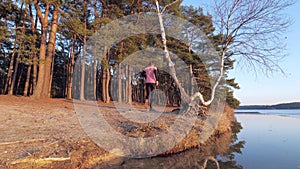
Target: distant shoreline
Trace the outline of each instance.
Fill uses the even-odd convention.
[[[243,114],[250,115],[275,115],[292,116],[299,116],[300,118],[300,109],[281,109],[265,110],[267,109],[261,110],[238,110],[237,108],[234,112],[235,115],[239,115]]]
[[[249,112],[251,111],[247,112],[240,112],[238,111],[233,113],[238,114],[263,114],[259,112]]]
[[[300,102],[294,102],[292,103],[285,103],[273,105],[249,105],[241,106],[236,110],[289,110],[300,109]]]

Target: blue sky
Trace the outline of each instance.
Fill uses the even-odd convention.
[[[241,105],[246,105],[253,104],[257,105],[272,104],[284,103],[291,102],[300,102],[300,54],[299,50],[300,30],[300,19],[299,17],[300,1],[298,0],[295,4],[283,12],[288,15],[292,18],[293,22],[286,34],[287,40],[287,50],[289,55],[286,57],[284,59],[280,64],[283,70],[285,70],[285,75],[279,73],[275,73],[268,77],[264,74],[252,72],[248,69],[242,69],[240,65],[235,65],[235,70],[231,71],[229,76],[236,77],[236,82],[240,85],[241,89],[235,91],[235,96],[241,101]],[[205,8],[206,2],[210,2],[207,0],[184,0],[183,4],[187,5],[200,6]]]

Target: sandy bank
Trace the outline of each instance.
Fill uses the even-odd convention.
[[[117,157],[116,155],[109,153],[94,143],[85,132],[79,122],[72,102],[64,99],[53,99],[35,100],[30,98],[10,96],[0,96],[0,168],[71,168],[88,168],[112,159]],[[162,131],[167,130],[177,116],[175,113],[163,113],[160,118],[150,125],[132,123],[116,115],[119,112],[110,105],[99,103],[99,105],[106,108],[105,115],[115,129],[125,135],[132,137],[150,137]],[[195,147],[199,147],[199,139],[202,128],[203,120],[197,119],[196,124],[183,140],[173,148],[163,154],[171,154],[180,152]],[[231,122],[234,118],[233,110],[226,106],[214,135],[218,136],[231,130]],[[170,107],[164,111],[171,112],[174,107]],[[212,137],[209,142],[215,141],[218,137]],[[143,105],[134,105],[138,108],[143,108]],[[128,131],[128,124],[132,127]]]

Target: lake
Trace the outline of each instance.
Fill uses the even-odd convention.
[[[189,169],[202,168],[205,162],[208,158],[212,159],[207,162],[207,169],[216,169],[218,165],[222,169],[300,169],[300,110],[243,110],[242,114],[240,109],[236,111],[240,112],[236,116],[237,122],[234,124],[233,133],[223,135],[212,144],[208,146],[190,150],[182,153],[164,157],[158,157],[142,159],[126,159],[122,158],[114,160],[108,163],[102,164],[97,168],[109,168],[130,169],[134,168],[159,169],[163,168],[170,169]],[[261,114],[255,113],[252,112],[258,112]]]
[[[244,169],[300,169],[300,163],[300,110],[243,110],[243,112],[258,112],[263,114],[236,114],[237,120],[241,123],[243,128],[238,135],[238,140],[245,140],[245,146],[242,150],[242,154],[238,154],[235,156],[235,160],[242,165]],[[236,110],[240,112],[240,110]]]

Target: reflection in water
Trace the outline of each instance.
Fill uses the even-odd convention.
[[[236,153],[241,153],[241,149],[244,147],[245,141],[241,141],[237,142],[237,135],[242,128],[240,123],[234,121],[232,124],[232,132],[228,132],[223,134],[218,137],[215,137],[211,139],[209,144],[198,149],[194,149],[177,154],[161,157],[157,157],[142,159],[127,159],[121,158],[110,161],[111,162],[101,164],[97,168],[131,169],[160,169],[164,168],[173,169],[189,169],[193,168],[206,169],[218,169],[216,168],[225,169],[229,168],[234,169],[242,169],[243,167],[238,164],[234,159]]]

